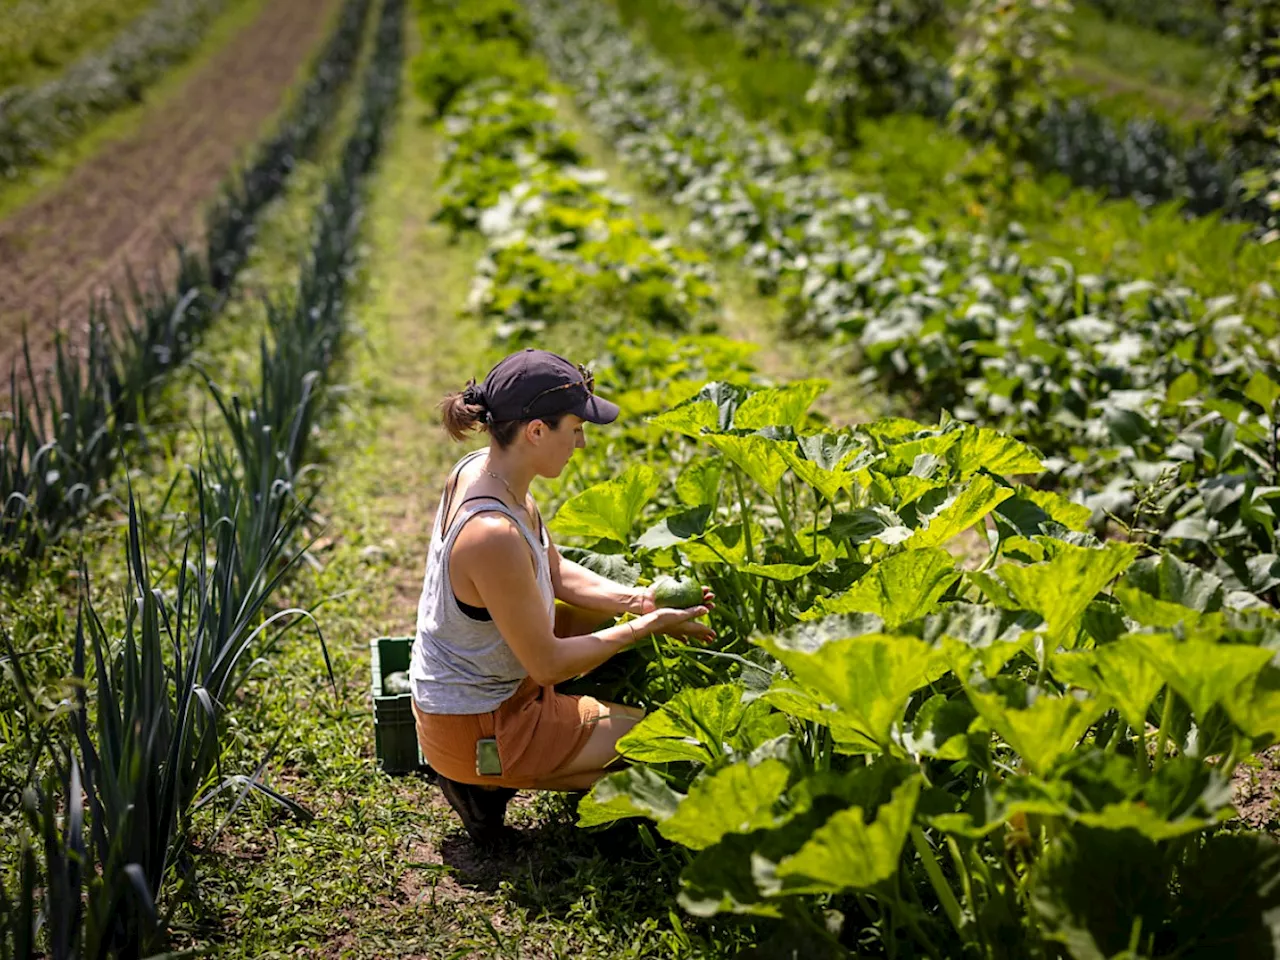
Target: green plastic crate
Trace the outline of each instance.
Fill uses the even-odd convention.
[[[383,771],[390,774],[408,773],[429,769],[419,750],[411,694],[383,694],[383,681],[388,674],[409,669],[413,637],[380,637],[371,641],[371,665],[374,718],[375,749],[378,764]]]

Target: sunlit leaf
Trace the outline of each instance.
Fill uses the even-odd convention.
[[[566,501],[557,512],[553,522],[558,535],[608,539],[625,544],[630,543],[633,529],[643,510],[653,498],[660,485],[660,474],[653,468],[644,464],[633,464],[618,476],[589,488]]]
[[[953,557],[942,549],[934,547],[902,552],[877,563],[847,592],[835,597],[824,597],[803,615],[803,619],[815,619],[835,613],[865,612],[879,615],[890,630],[932,612],[943,595],[960,578]]]
[[[946,672],[948,666],[923,641],[911,636],[866,635],[824,640],[815,647],[813,633],[800,635],[785,633],[759,641],[792,672],[796,679],[836,705],[858,729],[882,746],[889,744],[891,727],[900,722],[910,696],[918,689]]]
[[[1039,456],[1026,445],[993,429],[982,427],[965,427],[960,433],[958,441],[948,456],[963,479],[980,469],[996,475],[1039,474],[1044,468]]]
[[[809,379],[790,382],[783,386],[758,390],[750,394],[738,407],[734,415],[734,429],[758,429],[770,426],[800,426],[813,402],[829,386],[829,382],[821,379]]]
[[[1033,772],[1040,774],[1047,772],[1057,759],[1073,750],[1091,724],[1108,708],[1108,701],[1101,698],[1081,698],[1073,696],[1055,696],[1018,685],[1011,685],[1004,695],[997,692],[985,692],[971,686],[966,687],[969,698],[980,715],[1022,758]]]
[[[743,687],[733,684],[723,684],[704,688],[685,688],[657,711],[648,715],[617,742],[618,752],[629,759],[651,763],[660,763],[685,760],[706,764],[729,750],[747,751],[762,742],[785,731],[785,718],[775,715],[766,704],[756,701],[743,703]],[[750,740],[745,742],[739,735],[740,727],[749,728]],[[767,720],[771,714],[777,719]]]
[[[786,818],[774,813],[774,807],[786,786],[790,775],[789,766],[780,760],[768,759],[755,764],[741,762],[732,764],[694,782],[688,794],[674,813],[660,824],[659,831],[664,837],[699,851],[718,842],[728,833],[745,833],[774,826]]]
[[[912,822],[922,780],[914,776],[896,788],[890,800],[876,809],[874,818],[867,822],[867,812],[857,805],[834,814],[822,827],[818,828],[800,850],[779,862],[776,872],[788,893],[821,893],[870,888],[894,875],[898,869],[900,855]]]
[[[595,826],[633,817],[646,817],[653,820],[662,821],[674,814],[683,797],[671,788],[662,778],[645,766],[630,767],[608,775],[597,781],[590,792],[579,801],[577,825],[581,827]]]
[[[1248,698],[1253,684],[1273,657],[1273,651],[1253,646],[1189,640],[1181,643],[1168,634],[1129,634],[1121,642],[1137,648],[1170,686],[1187,701],[1198,720],[1203,721],[1216,703],[1228,708],[1239,698]]]
[[[1001,503],[1014,495],[1013,491],[986,476],[978,476],[951,500],[929,518],[925,527],[918,528],[906,544],[907,548],[939,546],[980,521]]]
[[[997,567],[995,572],[1022,608],[1040,613],[1046,621],[1051,639],[1060,641],[1076,623],[1095,596],[1131,564],[1138,550],[1136,545],[1111,542],[1099,550],[1062,544],[1054,557],[1041,563],[1023,567],[1006,564]]]
[[[722,452],[724,456],[738,467],[770,496],[775,496],[781,479],[788,469],[788,463],[782,451],[787,447],[783,442],[756,435],[742,436],[716,434],[704,436],[704,440]]]

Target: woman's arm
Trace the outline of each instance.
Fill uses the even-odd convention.
[[[654,609],[649,592],[645,588],[631,587],[613,581],[561,556],[552,542],[549,549],[550,572],[556,598],[577,607],[613,614],[630,613],[641,614]]]
[[[648,612],[633,620],[584,635],[562,638],[555,637],[551,620],[544,612],[546,604],[538,589],[526,540],[507,518],[481,516],[470,521],[455,543],[450,562],[452,581],[465,577],[474,587],[493,618],[495,625],[533,680],[541,685],[553,685],[589,671],[638,640],[653,633],[670,632],[701,639],[714,639],[715,633],[707,625],[688,622],[709,612],[706,605],[683,610],[665,609]]]

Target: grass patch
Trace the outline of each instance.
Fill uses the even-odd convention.
[[[1098,66],[1130,81],[1149,94],[1148,104],[1159,108],[1161,98],[1175,96],[1185,105],[1205,109],[1225,72],[1226,58],[1221,51],[1196,42],[1107,18],[1088,4],[1078,3],[1066,22],[1072,32],[1068,47],[1075,62],[1088,69]]]

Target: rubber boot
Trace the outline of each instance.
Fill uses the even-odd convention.
[[[453,781],[437,773],[436,781],[446,799],[457,814],[470,838],[479,846],[492,846],[512,839],[516,832],[505,825],[505,814],[508,803],[516,793],[516,789],[501,787],[486,787]]]

